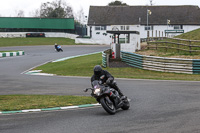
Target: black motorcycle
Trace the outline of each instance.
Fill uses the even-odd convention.
[[[92,82],[92,88],[87,88],[83,91],[87,92],[89,89],[92,90],[91,96],[93,96],[102,106],[106,111],[107,113],[111,114],[115,114],[117,109],[122,108],[124,110],[128,110],[130,106],[130,104],[126,96],[124,96],[120,97],[119,93],[114,89],[109,87],[108,85],[104,84],[103,85],[101,80],[96,80]]]

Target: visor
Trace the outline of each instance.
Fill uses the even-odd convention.
[[[96,75],[100,75],[101,73],[101,71],[94,71],[95,76]]]

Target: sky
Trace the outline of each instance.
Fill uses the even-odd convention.
[[[25,17],[31,17],[32,12],[39,8],[42,3],[51,2],[56,0],[0,0],[0,16],[3,17],[15,17],[17,11],[22,10],[24,11]],[[82,9],[83,9],[85,17],[86,16],[88,16],[89,8],[91,6],[106,6],[107,4],[115,0],[62,0],[64,1],[73,8],[73,10],[75,14]],[[153,5],[195,5],[200,7],[200,0],[152,0]],[[126,3],[131,6],[142,5],[150,5],[150,0],[119,0],[122,1],[124,3]]]

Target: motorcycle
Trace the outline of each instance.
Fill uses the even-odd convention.
[[[92,82],[92,88],[87,88],[83,91],[87,92],[89,89],[92,90],[91,96],[92,96],[100,103],[107,113],[111,114],[112,115],[116,113],[116,110],[120,108],[124,110],[128,110],[130,106],[130,104],[126,96],[124,96],[120,97],[119,93],[114,89],[109,87],[108,85],[104,84],[103,85],[101,80],[96,80]],[[101,79],[104,77],[99,78]]]
[[[55,51],[60,52],[60,51],[63,52],[63,50],[60,45],[55,45]]]

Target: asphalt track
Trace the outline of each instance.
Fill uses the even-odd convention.
[[[62,133],[101,133],[200,133],[200,125],[199,127],[200,119],[200,82],[180,81],[169,81],[147,80],[121,79],[116,79],[119,86],[127,96],[131,99],[131,108],[127,111],[120,110],[114,115],[109,115],[100,107],[71,110],[47,111],[41,112],[12,114],[6,115],[0,115],[0,133],[56,133],[54,132]],[[85,94],[82,89],[90,86],[89,77],[77,78],[79,77],[61,77],[39,76],[35,76],[20,74],[29,68],[53,59],[57,59],[65,57],[95,52],[103,50],[107,48],[106,46],[64,46],[64,53],[57,53],[53,51],[51,46],[36,46],[34,47],[23,47],[1,48],[1,51],[10,49],[23,50],[26,52],[26,56],[2,58],[0,60],[0,95],[15,94],[41,94],[64,95],[89,95],[89,93]]]

